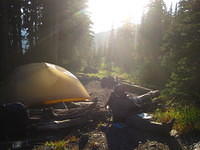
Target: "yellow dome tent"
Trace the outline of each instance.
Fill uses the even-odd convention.
[[[26,65],[25,65],[18,68],[11,77],[9,87],[12,92],[10,94],[10,100],[13,101],[19,100],[28,106],[46,104],[50,104],[62,102],[83,101],[89,99],[90,97],[88,93],[84,87],[76,77],[71,73],[63,68],[59,66],[47,63],[34,63]]]

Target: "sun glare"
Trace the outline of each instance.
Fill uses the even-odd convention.
[[[104,31],[109,30],[113,27],[115,28],[120,26],[123,22],[127,20],[127,19],[131,21],[131,22],[138,23],[140,22],[143,11],[145,8],[146,3],[147,5],[147,0],[89,0],[88,4],[89,8],[89,10],[91,13],[91,18],[93,22],[94,23],[93,28],[95,32],[100,32]]]
[[[112,27],[116,28],[122,25],[124,21],[126,21],[128,18],[131,22],[136,23],[140,23],[142,15],[145,10],[147,5],[149,2],[149,0],[88,0],[88,5],[89,11],[91,14],[91,19],[93,22],[93,29],[96,33],[110,30]],[[176,3],[180,0],[164,0],[168,8],[173,4],[173,7],[175,7]]]

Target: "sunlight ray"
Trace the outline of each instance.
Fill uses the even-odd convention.
[[[93,25],[93,30],[96,32],[101,32],[109,30],[113,27],[117,27],[116,28],[122,25],[124,21],[128,20],[132,22],[137,24],[140,23],[142,15],[149,1],[149,0],[102,0],[89,0],[88,2],[89,12],[91,12],[91,18],[94,24]],[[165,0],[166,4],[169,7],[173,1],[174,4],[179,1],[177,0]]]

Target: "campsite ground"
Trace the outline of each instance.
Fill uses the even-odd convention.
[[[77,127],[71,130],[64,138],[63,144],[70,149],[76,150],[78,149],[89,150],[176,150],[181,149],[174,137],[161,137],[156,134],[149,133],[133,128],[129,127],[124,124],[115,124],[109,123],[109,117],[108,120],[101,120]],[[100,107],[104,107],[113,89],[107,88],[102,88],[100,82],[96,80],[92,81],[84,82],[87,89],[92,96],[93,97],[97,97]],[[36,148],[36,150],[39,150],[45,147],[59,147],[59,142],[54,142],[52,143],[47,143],[42,146]]]
[[[15,142],[7,146],[12,149],[22,149],[26,150],[30,149],[39,150],[76,150],[80,149],[85,150],[176,150],[183,149],[178,142],[174,137],[166,136],[160,136],[156,133],[148,133],[142,130],[130,127],[124,124],[114,124],[111,122],[109,122],[109,117],[104,119],[100,119],[96,118],[97,121],[91,122],[86,123],[88,124],[82,124],[78,126],[72,128],[68,128],[51,132],[45,133],[41,133],[36,136],[32,138],[27,139],[21,142]],[[105,105],[109,98],[112,89],[108,88],[102,88],[99,80],[90,80],[88,81],[83,81],[87,89],[92,96],[98,98],[98,104],[103,110]]]

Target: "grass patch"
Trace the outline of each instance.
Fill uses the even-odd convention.
[[[77,137],[73,136],[69,137],[67,140],[53,141],[47,142],[40,146],[35,147],[33,150],[78,150],[78,144],[77,144],[79,140]]]
[[[104,68],[99,70],[98,73],[88,73],[87,75],[91,77],[97,77],[101,79],[105,77],[111,76],[113,77],[117,77],[124,80],[131,82],[137,82],[136,78],[131,74],[126,73],[122,71],[119,67],[113,67],[111,70],[105,69]]]
[[[200,130],[200,109],[194,106],[184,106],[182,107],[170,108],[166,111],[156,110],[156,112],[154,114],[154,118],[158,121],[162,122],[163,123],[168,121],[173,118],[177,119],[173,127],[176,130],[181,134],[184,133],[186,133],[193,130]]]

